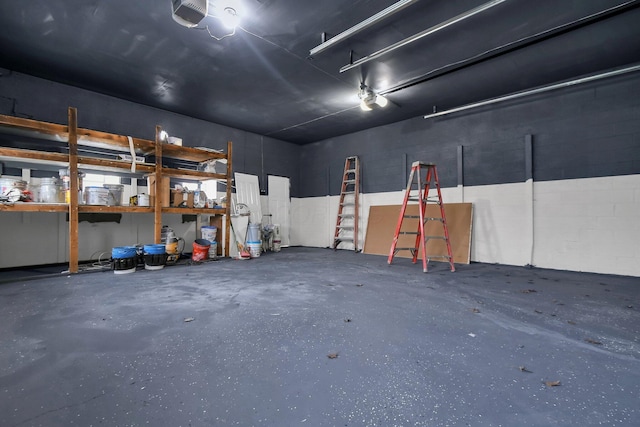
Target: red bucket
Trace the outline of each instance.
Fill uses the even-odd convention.
[[[203,239],[196,239],[193,244],[192,261],[200,261],[208,259],[208,254],[210,246],[210,241]]]

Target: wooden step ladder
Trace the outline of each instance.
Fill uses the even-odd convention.
[[[427,261],[433,259],[448,259],[452,273],[455,269],[449,235],[437,172],[435,164],[416,161],[412,165],[410,174],[403,202],[388,259],[388,264],[392,263],[394,257],[399,250],[410,250],[413,256],[412,262],[416,264],[419,251],[422,255],[423,271],[427,273]],[[446,242],[447,255],[426,255],[426,248],[427,242],[432,239],[442,239]],[[444,235],[424,235],[427,221],[437,221],[442,224]],[[416,234],[415,247],[397,247],[399,235]],[[419,218],[418,231],[403,231],[402,226],[404,218]],[[440,217],[427,217],[425,213],[428,202],[439,205]],[[406,215],[408,201],[418,201],[419,215]],[[438,195],[429,197],[429,192],[432,180]],[[426,176],[422,175],[426,169]]]
[[[359,252],[358,245],[359,202],[360,184],[360,177],[359,160],[357,156],[346,157],[345,163],[337,217],[334,236],[333,249],[337,250],[341,242],[353,242],[355,252]]]

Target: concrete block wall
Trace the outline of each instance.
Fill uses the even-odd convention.
[[[429,120],[417,118],[304,146],[301,152],[300,200],[291,206],[305,212],[309,198],[317,226],[301,240],[306,245],[323,247],[331,245],[344,159],[348,156],[359,155],[362,167],[362,206],[367,207],[374,204],[400,204],[411,164],[415,160],[437,163],[445,202],[474,202],[474,218],[471,259],[475,261],[640,276],[640,230],[636,224],[640,211],[638,197],[640,174],[640,73],[619,77]],[[362,214],[361,231],[365,232],[367,211]],[[330,218],[321,218],[319,212],[329,212]]]
[[[535,184],[535,241],[534,264],[550,268],[640,276],[640,175],[592,178],[560,181],[549,181]]]
[[[635,276],[640,275],[640,175],[605,177],[535,183],[531,182],[443,189],[444,203],[466,202],[473,204],[471,261],[515,265],[532,265],[543,268]],[[292,217],[298,226],[292,238],[292,245],[331,248],[339,196],[292,199]],[[361,196],[360,229],[359,247],[364,248],[370,206],[402,204],[403,191],[366,194]],[[351,249],[347,244],[340,248]]]

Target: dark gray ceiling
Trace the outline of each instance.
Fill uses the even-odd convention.
[[[392,5],[397,0],[242,0],[244,11],[241,24],[234,35],[219,41],[209,36],[226,34],[216,18],[208,17],[200,24],[210,29],[186,29],[171,19],[171,0],[32,0],[0,2],[0,66],[110,95],[299,144],[308,143],[481,100],[640,62],[640,1],[609,0],[508,0],[365,64],[340,74],[340,68],[358,59],[488,2],[488,0],[419,0],[377,24],[310,58],[309,51],[321,43],[322,32],[332,37]],[[357,90],[362,80],[373,89],[384,93],[391,102],[387,108],[364,112],[358,108]]]

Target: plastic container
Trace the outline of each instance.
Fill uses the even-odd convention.
[[[149,195],[143,193],[137,195],[137,204],[138,206],[147,207],[150,205],[150,200]]]
[[[144,245],[143,249],[145,254],[161,254],[165,253],[166,247],[164,244],[151,244],[147,245]]]
[[[104,206],[108,205],[109,195],[109,190],[102,187],[97,187],[91,186],[85,188],[84,192],[85,198],[85,203],[88,205],[99,205]]]
[[[273,251],[276,252],[280,252],[281,248],[281,242],[280,227],[278,224],[274,224],[273,227]]]
[[[10,178],[0,178],[0,195],[10,198],[8,199],[13,202],[21,199],[23,192],[27,190],[27,182],[18,179]]]
[[[251,258],[256,258],[260,256],[261,252],[262,246],[261,242],[257,241],[259,242],[247,242],[247,247],[249,251]]]
[[[216,241],[212,241],[208,253],[209,259],[217,260],[217,243]]]
[[[134,246],[125,246],[123,247],[114,247],[112,250],[112,256],[111,267],[115,274],[126,274],[135,272],[137,264],[137,248]]]
[[[144,253],[143,257],[146,270],[158,270],[164,268],[167,260],[166,247],[164,244],[150,244],[143,247]]]
[[[261,224],[254,224],[250,223],[248,227],[247,236],[247,243],[252,242],[261,242]]]
[[[19,189],[19,190],[23,191],[27,189],[27,182],[18,179],[10,178],[0,178],[0,193],[3,194],[15,188]]]
[[[69,169],[59,169],[59,176],[62,183],[64,195],[64,203],[70,203],[70,174]],[[82,172],[78,172],[78,181],[79,201],[83,200],[81,196],[83,184],[83,179],[86,174]]]
[[[62,185],[58,179],[53,177],[51,178],[43,178],[40,180],[39,195],[37,201],[43,203],[64,203],[64,194]]]
[[[217,227],[215,226],[201,226],[201,231],[202,239],[208,240],[210,243],[216,241],[217,231]]]
[[[122,206],[122,198],[124,189],[124,185],[120,184],[103,184],[103,187],[108,190],[108,194],[107,205],[110,206]]]
[[[209,250],[211,245],[209,241],[204,239],[196,239],[193,244],[192,261],[202,261],[208,258],[209,254]]]
[[[137,250],[136,246],[125,246],[121,247],[116,247],[112,248],[112,258],[118,259],[131,258],[136,256],[137,254]]]

